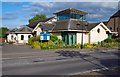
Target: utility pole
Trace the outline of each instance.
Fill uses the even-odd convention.
[[[83,49],[83,14],[82,16],[82,30],[81,41],[81,49]]]

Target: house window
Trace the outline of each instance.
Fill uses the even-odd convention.
[[[13,39],[16,40],[16,37]]]
[[[117,33],[118,31],[118,26],[117,28]]]
[[[98,27],[97,32],[100,33],[100,29]]]
[[[110,27],[110,30],[112,30],[112,27]]]
[[[24,40],[24,35],[21,35],[21,40]]]
[[[11,39],[13,40],[13,35],[11,35]]]
[[[32,35],[28,35],[28,40],[31,36]]]

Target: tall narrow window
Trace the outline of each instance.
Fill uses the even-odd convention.
[[[117,33],[118,31],[118,26],[117,28]]]
[[[100,33],[100,29],[98,27],[97,32]]]
[[[112,30],[112,27],[110,27],[110,30]]]
[[[13,35],[11,35],[11,39],[13,40]]]
[[[28,40],[31,36],[32,35],[28,35]]]
[[[21,40],[24,40],[24,35],[21,35]]]

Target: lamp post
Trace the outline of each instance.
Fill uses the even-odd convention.
[[[83,49],[83,14],[82,16],[82,30],[81,41],[81,49]]]
[[[81,25],[82,31],[81,40],[81,44],[80,48],[83,49],[83,14],[82,17],[82,21]],[[80,23],[77,23],[78,26],[80,26]]]
[[[82,21],[81,25],[82,31],[81,40],[81,44],[80,48],[83,49],[83,14],[82,17]],[[87,26],[88,26],[88,22],[86,20],[84,27]],[[80,23],[77,23],[77,25],[80,25]]]

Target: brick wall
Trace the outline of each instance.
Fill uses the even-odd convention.
[[[6,39],[4,38],[0,38],[0,43],[4,43]]]

